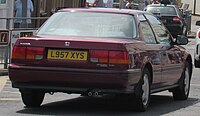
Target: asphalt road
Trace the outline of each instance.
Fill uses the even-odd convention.
[[[21,100],[20,95],[17,89],[12,88],[8,76],[1,76],[0,79],[0,116],[21,116],[25,115],[27,116],[44,115],[49,116],[56,115],[79,116],[94,116],[92,115],[99,116],[110,116],[114,115],[125,116],[149,116],[164,115],[169,116],[173,115],[178,116],[199,116],[200,112],[200,79],[199,77],[200,73],[200,69],[194,68],[191,84],[191,89],[189,99],[186,101],[173,101],[172,94],[167,91],[155,94],[153,94],[151,98],[151,102],[149,108],[146,112],[141,112],[143,113],[131,111],[128,107],[128,101],[121,99],[115,99],[111,96],[108,96],[101,98],[82,97],[79,95],[73,94],[73,95],[62,93],[55,93],[54,95],[46,94],[45,99],[41,107],[37,108],[25,108]],[[189,52],[193,55],[194,49],[194,39],[190,39],[190,43],[186,47]]]

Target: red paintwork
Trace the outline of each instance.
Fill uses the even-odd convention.
[[[16,41],[15,46],[37,47],[41,47],[45,48],[44,59],[39,61],[29,60],[18,60],[12,59],[12,63],[9,67],[9,76],[12,83],[13,87],[22,88],[20,89],[27,88],[33,89],[34,88],[40,89],[46,91],[58,91],[73,92],[74,87],[78,90],[74,93],[83,93],[89,90],[94,89],[101,90],[102,92],[115,93],[133,93],[135,88],[141,77],[141,73],[143,69],[147,64],[150,65],[149,70],[151,70],[152,76],[152,89],[171,85],[176,84],[180,77],[183,70],[183,66],[186,59],[189,55],[182,46],[175,45],[165,46],[158,44],[146,44],[143,40],[143,36],[141,36],[141,28],[138,28],[138,38],[130,39],[105,38],[83,37],[58,36],[56,35],[39,35],[31,37],[21,38]],[[49,60],[47,58],[47,51],[49,48],[60,49],[83,50],[87,51],[92,50],[98,50],[119,51],[128,52],[129,56],[130,64],[101,64],[92,62],[88,59],[87,61],[71,61]],[[92,9],[64,9],[59,12],[69,12],[67,11],[76,12],[99,12],[122,13],[129,14],[127,13],[135,14],[136,23],[138,23],[137,18],[137,13],[146,13],[142,11],[125,10],[113,9]],[[161,57],[161,47],[162,51],[166,51],[166,55]],[[70,46],[65,46],[65,42],[70,42]],[[30,45],[20,45],[20,43],[30,43]],[[63,89],[63,87],[68,89]],[[88,58],[90,57],[88,54]]]

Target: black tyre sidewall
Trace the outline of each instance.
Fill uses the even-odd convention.
[[[20,90],[21,94],[22,100],[24,104],[28,107],[36,107],[40,106],[44,99],[45,93],[41,92],[33,91],[23,91],[25,90],[21,91]]]
[[[134,107],[136,108],[133,108],[137,111],[146,111],[146,110],[148,107],[150,100],[150,80],[149,82],[150,78],[149,80],[150,76],[150,73],[148,69],[146,68],[145,67],[141,76],[141,79],[138,85],[137,90],[135,94],[135,100],[133,101],[135,101],[134,105],[135,103]],[[149,87],[149,97],[146,105],[144,105],[142,100],[143,90],[142,91],[143,78],[146,73],[148,75]]]
[[[179,83],[179,87],[175,88],[172,92],[173,92],[173,98],[176,100],[186,100],[188,98],[190,90],[190,83],[191,77],[191,73],[192,72],[188,72],[190,77],[188,78],[190,78],[189,81],[189,86],[187,94],[185,94],[185,87],[184,83],[185,77],[185,71],[187,67],[188,69],[188,71],[190,71],[190,67],[188,62],[186,62],[185,65],[181,78]]]

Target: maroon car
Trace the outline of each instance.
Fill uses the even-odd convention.
[[[115,9],[89,8],[87,9],[63,9],[53,15],[38,31],[35,36],[22,38],[18,39],[13,47],[11,63],[9,67],[9,75],[13,88],[19,88],[24,104],[29,107],[40,106],[44,98],[45,93],[54,92],[64,92],[69,94],[74,93],[90,96],[95,96],[107,94],[112,94],[119,96],[127,97],[130,101],[132,108],[141,111],[145,111],[149,104],[150,98],[150,94],[161,91],[168,90],[173,93],[174,100],[186,100],[189,94],[191,74],[192,74],[192,59],[190,54],[186,52],[184,48],[178,45],[184,45],[188,43],[186,36],[179,36],[175,41],[169,32],[161,22],[156,17],[149,13],[142,11]]]

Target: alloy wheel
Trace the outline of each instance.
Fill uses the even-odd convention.
[[[148,76],[146,73],[143,78],[142,91],[143,89],[142,100],[142,101],[145,106],[148,102],[149,98],[149,83]]]
[[[185,94],[187,95],[189,91],[189,87],[190,81],[189,71],[188,67],[186,67],[185,72],[184,85]]]

